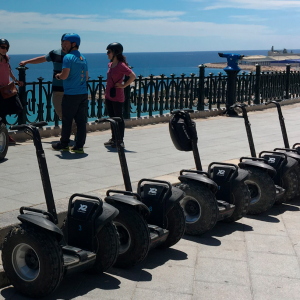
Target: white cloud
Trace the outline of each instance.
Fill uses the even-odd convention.
[[[254,36],[258,34],[269,34],[274,32],[267,27],[259,25],[227,24],[218,24],[210,22],[191,22],[174,19],[157,18],[151,19],[102,19],[94,15],[85,15],[78,18],[77,16],[67,15],[46,14],[45,15],[33,12],[21,13],[9,12],[2,10],[0,13],[0,27],[7,33],[16,33],[27,32],[31,34],[35,32],[40,33],[44,31],[48,33],[60,32],[102,32],[120,34],[120,33],[144,35],[163,36],[186,36],[195,37],[216,36],[231,37],[231,32],[235,31],[235,37]]]
[[[243,21],[243,23],[246,22],[261,22],[266,21],[269,19],[253,15],[234,15],[229,17],[238,21]]]
[[[176,17],[181,16],[185,14],[185,12],[181,11],[165,11],[147,10],[149,11],[143,10],[138,10],[140,9],[134,10],[130,9],[126,9],[122,11],[122,12],[129,15],[133,17],[143,18],[168,17]]]
[[[215,0],[214,2],[210,1],[210,5],[205,7],[204,10],[208,10],[226,8],[239,8],[243,9],[266,10],[275,10],[300,8],[300,0]],[[200,0],[193,0],[193,2],[203,2]]]

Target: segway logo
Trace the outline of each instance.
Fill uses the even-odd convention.
[[[86,213],[87,207],[87,205],[80,204],[80,209],[79,207],[78,212],[85,213]]]
[[[148,195],[157,195],[157,189],[155,188],[150,188],[149,193],[148,191]]]
[[[276,162],[276,159],[271,157],[270,157],[268,161],[268,163],[271,163],[272,164]]]
[[[219,170],[217,174],[217,176],[224,176],[225,174],[225,170]]]

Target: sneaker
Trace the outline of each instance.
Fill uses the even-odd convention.
[[[116,142],[111,138],[111,139],[103,144],[106,146],[110,146]]]
[[[52,148],[55,150],[60,151],[69,151],[69,146],[64,146],[59,142],[57,143],[52,144]]]
[[[16,142],[9,134],[9,144],[16,144]]]
[[[118,147],[117,146],[115,142],[114,143],[109,146],[113,148],[114,148]],[[125,145],[123,141],[120,145],[121,147],[125,148]]]
[[[84,150],[82,146],[82,148],[80,148],[75,145],[75,147],[74,145],[71,149],[71,152],[75,153],[84,154]]]

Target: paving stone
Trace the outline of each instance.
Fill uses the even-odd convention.
[[[193,290],[194,268],[173,265],[168,263],[162,266],[158,266],[152,263],[153,264],[146,264],[144,270],[147,272],[141,274],[141,278],[137,285],[138,288],[156,290],[177,293],[192,294]]]
[[[206,300],[211,299],[226,300],[230,299],[231,300],[252,300],[251,291],[249,287],[233,285],[228,284],[212,283],[196,281],[194,284],[194,289],[193,300]]]
[[[198,259],[201,258],[217,258],[222,259],[235,260],[246,261],[247,259],[246,246],[244,241],[234,241],[222,240],[219,245],[214,245],[216,244],[209,245],[209,243],[205,244],[199,244]],[[205,243],[208,241],[204,239],[203,238],[203,242]]]
[[[281,299],[294,300],[299,299],[300,291],[300,279],[295,279],[280,277],[269,276],[257,275],[252,275],[252,284],[253,288],[254,300],[283,300]]]
[[[220,283],[236,285],[245,286],[250,286],[249,273],[247,262],[241,261],[230,261],[221,259],[213,258],[198,258],[195,273],[195,280],[198,281],[208,282],[215,283]]]
[[[253,252],[264,252],[276,254],[294,255],[295,253],[290,239],[289,238],[284,236],[262,235],[254,233],[248,233],[246,236],[247,250]]]
[[[292,256],[276,254],[263,253],[253,252],[249,252],[249,262],[250,270],[251,274],[260,275],[278,276],[279,277],[296,278],[296,279],[300,278],[300,270],[298,262],[296,256]]]
[[[167,291],[158,291],[150,289],[145,289],[137,288],[134,294],[132,299],[135,300],[141,300],[139,299],[148,300],[154,300],[152,299],[159,300],[190,300],[192,299],[192,295],[179,293],[174,293]]]

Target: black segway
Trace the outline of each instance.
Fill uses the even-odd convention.
[[[250,194],[245,182],[249,176],[249,172],[242,170],[233,164],[213,162],[209,165],[207,173],[203,171],[197,144],[198,139],[195,122],[191,120],[189,112],[194,112],[191,110],[179,110],[171,112],[173,115],[169,123],[169,129],[171,138],[176,149],[183,151],[192,151],[194,156],[196,171],[190,170],[181,170],[179,179],[182,183],[177,186],[186,193],[186,197],[180,202],[186,214],[186,233],[194,235],[202,233],[212,228],[218,220],[223,220],[229,222],[233,222],[245,216],[248,210],[250,201]]]
[[[184,192],[177,188],[173,187],[169,182],[165,181],[150,179],[142,179],[138,182],[137,193],[132,193],[132,187],[124,150],[124,145],[121,140],[117,122],[122,120],[119,118],[109,118],[105,119],[100,119],[96,122],[109,122],[116,138],[116,144],[125,187],[126,191],[112,190],[108,190],[105,201],[114,206],[119,210],[119,215],[113,220],[116,226],[120,237],[120,253],[116,263],[117,267],[130,267],[145,259],[149,250],[156,247],[161,248],[167,248],[176,244],[183,236],[185,229],[185,219],[184,214],[179,202],[185,196]]]
[[[48,211],[27,207],[21,207],[18,218],[22,224],[13,227],[7,235],[3,243],[2,254],[3,267],[10,282],[18,291],[30,298],[38,298],[48,295],[57,288],[65,275],[89,269],[95,272],[104,272],[114,264],[118,255],[119,247],[118,235],[115,227],[112,222],[113,218],[117,216],[119,210],[104,202],[100,198],[87,195],[77,194],[72,195],[69,201],[67,216],[65,221],[64,232],[57,226],[58,220],[45,155],[37,126],[44,126],[48,123],[42,122],[34,125],[27,125],[11,126],[15,130],[23,130],[33,138]]]
[[[298,165],[297,161],[286,153],[277,151],[263,151],[259,153],[259,158],[257,158],[251,129],[251,125],[249,121],[246,108],[248,106],[245,104],[236,104],[232,106],[232,109],[237,108],[241,108],[243,117],[245,122],[245,126],[249,144],[250,151],[253,158],[259,159],[263,159],[265,163],[271,166],[276,170],[276,174],[273,178],[274,182],[276,185],[276,196],[275,203],[279,204],[290,200],[295,197],[298,191],[298,182],[297,169],[296,169]]]
[[[288,157],[295,159],[298,163],[295,167],[294,170],[296,172],[298,179],[298,189],[297,196],[299,196],[300,194],[300,149],[299,147],[300,143],[295,143],[291,149],[290,146],[286,129],[285,123],[280,104],[281,100],[276,100],[278,101],[269,101],[264,104],[266,105],[275,104],[277,109],[279,121],[283,139],[284,144],[284,148],[275,148],[274,151],[277,152],[281,152],[286,153]]]
[[[0,120],[0,161],[2,161],[5,157],[7,153],[8,149],[9,139],[8,131],[5,124],[3,123],[1,117]]]

